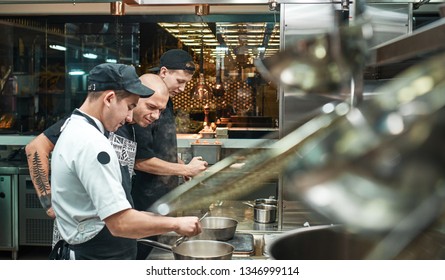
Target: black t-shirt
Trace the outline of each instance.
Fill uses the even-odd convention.
[[[160,118],[152,124],[145,128],[134,126],[136,134],[136,141],[138,144],[137,148],[136,159],[149,159],[155,157],[169,162],[178,163],[177,152],[176,125],[172,101],[169,98],[166,108],[162,113]],[[177,175],[169,176],[161,176],[135,170],[135,175],[133,179],[132,195],[135,206],[135,209],[145,211],[149,209],[151,205],[164,195],[179,185],[179,183]]]
[[[65,117],[54,124],[45,130],[43,132],[44,135],[55,145],[60,135],[62,126],[68,118],[69,117]]]

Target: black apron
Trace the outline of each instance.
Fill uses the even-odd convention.
[[[128,260],[136,258],[137,247],[137,243],[135,239],[116,237],[112,236],[106,225],[104,227],[95,237],[88,241],[80,244],[73,245],[69,245],[69,248],[75,252],[75,260],[96,259],[98,260],[109,259]],[[132,206],[133,208],[133,202],[131,198],[131,181],[127,167],[120,166],[122,177],[122,184],[127,198]],[[82,116],[92,125],[101,131],[93,119],[76,109],[73,114]],[[105,134],[106,138],[109,135]]]

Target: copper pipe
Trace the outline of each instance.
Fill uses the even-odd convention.
[[[204,5],[199,5],[195,6],[195,14],[199,16],[208,15],[210,11],[210,6],[207,4],[202,4]]]
[[[117,1],[115,2],[111,2],[110,5],[110,11],[111,15],[117,16],[121,16],[125,15],[125,4],[121,1]]]

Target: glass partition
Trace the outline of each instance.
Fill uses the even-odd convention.
[[[0,72],[1,82],[0,131],[4,133],[37,134],[79,106],[85,98],[88,72],[96,65],[105,62],[133,64],[141,75],[159,64],[159,59],[163,52],[173,48],[182,48],[193,56],[198,69],[194,77],[187,85],[184,93],[174,97],[174,102],[177,115],[178,133],[195,133],[202,129],[205,105],[209,108],[209,121],[221,127],[240,130],[250,128],[269,132],[277,129],[279,105],[276,88],[260,77],[253,64],[254,59],[272,55],[279,50],[279,23],[267,15],[219,17],[203,19],[197,16],[117,16],[96,16],[0,17],[0,29],[5,38],[0,44]],[[212,98],[207,99],[197,98],[192,94],[199,81],[199,74],[203,74],[204,81],[212,90]],[[261,133],[252,137],[262,137]]]
[[[27,134],[42,130],[47,126],[55,121],[64,114],[65,84],[65,58],[64,54],[56,50],[54,46],[65,45],[64,24],[54,24],[50,25],[44,20],[29,18],[0,19],[0,29],[3,36],[0,46],[0,76],[2,77],[0,89],[1,93],[0,98],[0,133],[16,133]]]

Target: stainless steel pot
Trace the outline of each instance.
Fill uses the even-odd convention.
[[[244,204],[249,206],[253,208],[254,212],[254,221],[257,223],[261,223],[265,224],[269,223],[273,223],[276,221],[277,205],[278,204],[276,199],[270,198],[260,198],[255,200],[253,205],[249,202],[243,202]]]
[[[255,205],[262,204],[270,205],[274,205],[277,206],[278,204],[276,199],[272,198],[258,198],[260,199],[255,199]]]
[[[206,239],[222,241],[226,241],[231,239],[234,237],[238,223],[238,221],[234,219],[226,217],[206,217],[201,221],[202,229],[202,233],[196,237],[199,239]]]
[[[172,252],[174,256],[175,260],[230,260],[234,251],[234,248],[231,244],[219,241],[209,240],[194,240],[186,241],[182,243],[178,246],[171,246],[155,241],[147,239],[138,239],[137,241],[149,246],[168,251]]]
[[[276,221],[277,206],[276,205],[266,204],[256,204],[254,207],[254,221],[258,223],[272,223]]]

